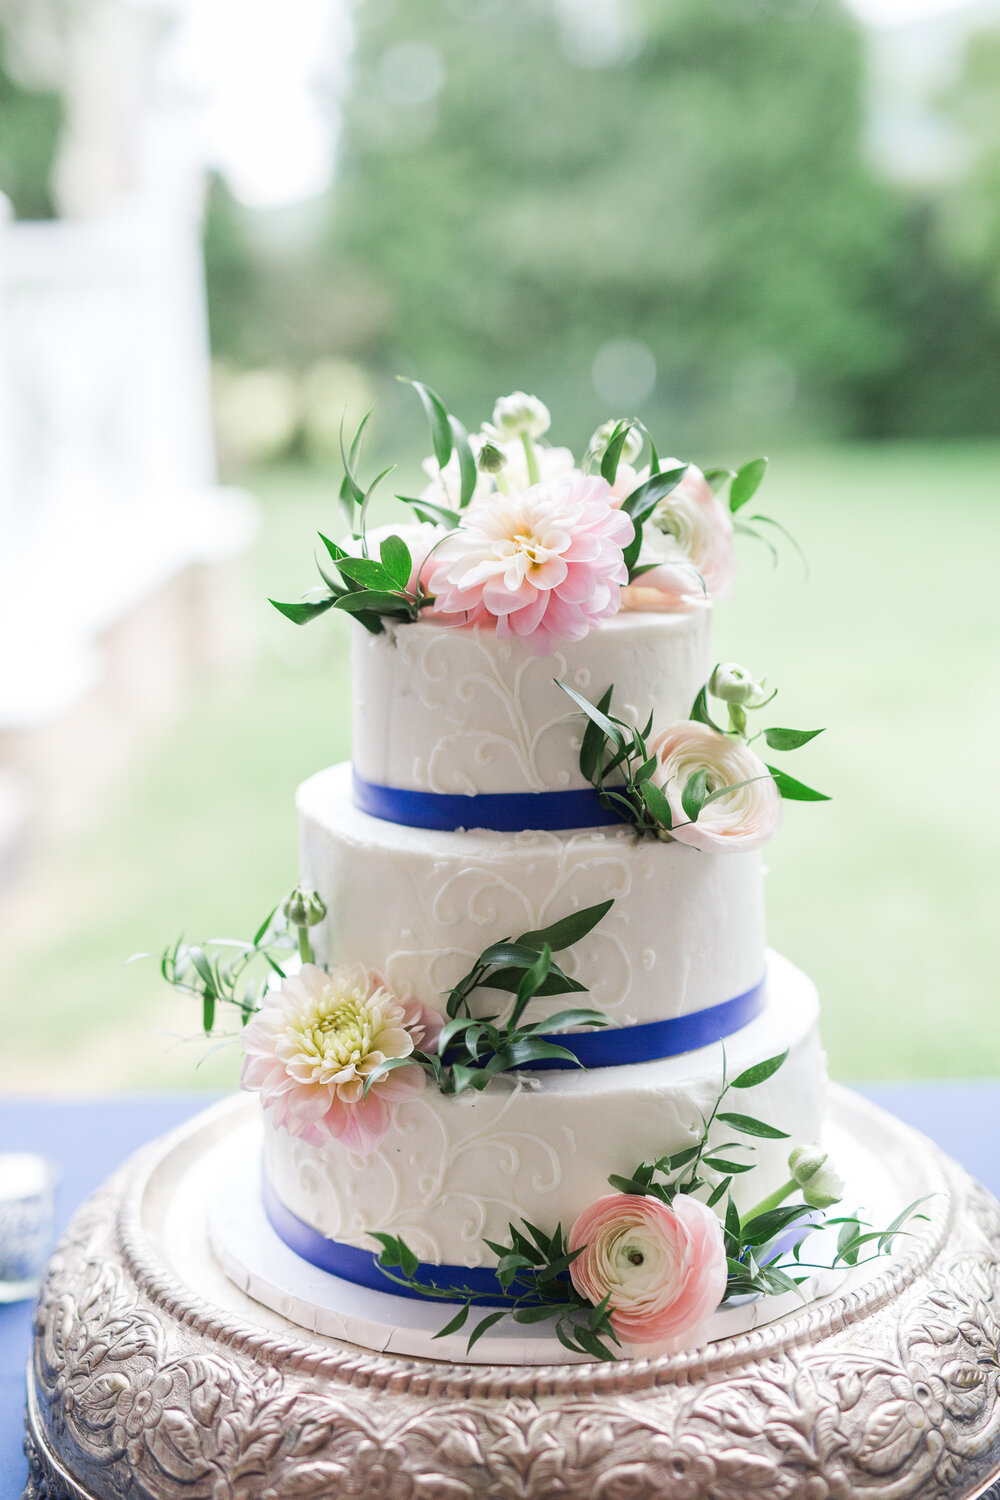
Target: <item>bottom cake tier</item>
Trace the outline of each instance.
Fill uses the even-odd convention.
[[[722,1043],[659,1061],[582,1071],[500,1075],[486,1091],[445,1097],[432,1087],[395,1108],[392,1127],[375,1152],[361,1159],[335,1140],[318,1147],[291,1136],[265,1116],[264,1167],[270,1196],[304,1224],[337,1243],[377,1251],[374,1231],[401,1236],[424,1263],[470,1267],[496,1263],[483,1238],[504,1242],[509,1222],[526,1219],[550,1231],[560,1222],[567,1230],[584,1208],[607,1192],[609,1174],[630,1175],[639,1163],[681,1151],[698,1139],[722,1087],[723,1065],[730,1080],[757,1063],[787,1051],[786,1062],[767,1081],[732,1095],[728,1107],[784,1130],[787,1139],[747,1141],[758,1168],[733,1182],[734,1199],[742,1212],[787,1179],[787,1157],[791,1147],[820,1139],[825,1099],[826,1067],[818,1030],[818,998],[810,980],[786,960],[772,953],[768,965],[768,1001],[760,1016]],[[732,1126],[719,1125],[716,1144],[732,1139]]]

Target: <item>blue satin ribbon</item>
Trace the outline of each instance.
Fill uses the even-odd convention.
[[[353,801],[359,809],[380,819],[407,826],[446,831],[475,828],[503,832],[519,832],[527,830],[561,831],[618,824],[621,820],[616,813],[602,806],[597,791],[592,788],[520,793],[449,794],[385,786],[367,781],[353,771]]]
[[[756,986],[734,998],[692,1013],[650,1023],[582,1032],[542,1034],[538,1039],[567,1047],[583,1067],[590,1069],[627,1065],[657,1060],[685,1053],[720,1041],[748,1024],[763,1010],[766,997],[766,976]],[[525,1063],[523,1067],[532,1071],[569,1069],[577,1066],[567,1059],[555,1058]]]
[[[265,1174],[261,1183],[265,1212],[272,1228],[287,1247],[316,1268],[350,1282],[379,1291],[422,1301],[435,1300],[410,1287],[396,1284],[378,1268],[376,1254],[364,1249],[339,1243],[330,1239],[298,1217],[282,1202]],[[415,1275],[422,1281],[440,1290],[456,1292],[455,1301],[462,1301],[469,1290],[474,1292],[477,1304],[492,1307],[510,1306],[510,1298],[504,1296],[493,1267],[466,1268],[458,1266],[419,1263]]]

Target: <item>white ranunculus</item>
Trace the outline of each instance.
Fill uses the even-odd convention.
[[[781,823],[781,799],[768,768],[741,740],[717,731],[698,721],[684,720],[650,741],[649,750],[660,761],[653,778],[670,801],[673,818],[673,838],[705,852],[744,851],[761,847],[773,837]],[[695,822],[689,822],[681,801],[686,785],[700,770],[705,772],[708,794],[730,785],[735,789],[704,806]]]

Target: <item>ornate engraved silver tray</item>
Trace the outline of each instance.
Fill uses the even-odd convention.
[[[923,1137],[844,1090],[830,1091],[834,1123],[899,1173],[910,1197],[929,1192],[928,1222],[872,1275],[765,1326],[679,1355],[607,1365],[473,1365],[379,1355],[302,1328],[240,1293],[211,1256],[204,1211],[218,1185],[196,1168],[247,1101],[230,1100],[140,1153],[80,1210],[52,1260],[37,1309],[27,1414],[28,1500],[318,1500],[347,1495],[372,1500],[654,1500],[829,1500],[1000,1495],[1000,1319],[1000,1205]]]

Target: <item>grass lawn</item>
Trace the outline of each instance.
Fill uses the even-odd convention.
[[[991,789],[1000,717],[1000,621],[995,574],[1000,555],[1000,447],[905,447],[792,454],[776,461],[759,502],[793,528],[812,562],[809,584],[789,548],[776,572],[750,539],[742,543],[739,598],[717,611],[717,656],[742,660],[781,687],[774,721],[801,727],[830,726],[829,733],[788,761],[790,770],[836,797],[828,806],[787,804],[784,831],[767,852],[771,941],[812,974],[820,986],[832,1073],[844,1079],[1000,1074],[1000,964],[994,944],[1000,904],[1000,799]],[[0,1089],[91,1090],[231,1085],[238,1067],[232,1047],[205,1058],[194,1012],[163,986],[150,959],[123,967],[130,952],[158,949],[182,929],[191,937],[249,932],[296,873],[295,783],[349,751],[347,620],[327,618],[301,632],[268,609],[265,592],[293,598],[311,581],[311,532],[335,526],[333,475],[270,473],[253,483],[265,504],[265,525],[251,565],[260,602],[256,662],[246,680],[200,691],[157,743],[144,749],[84,836],[39,848],[0,899]]]

